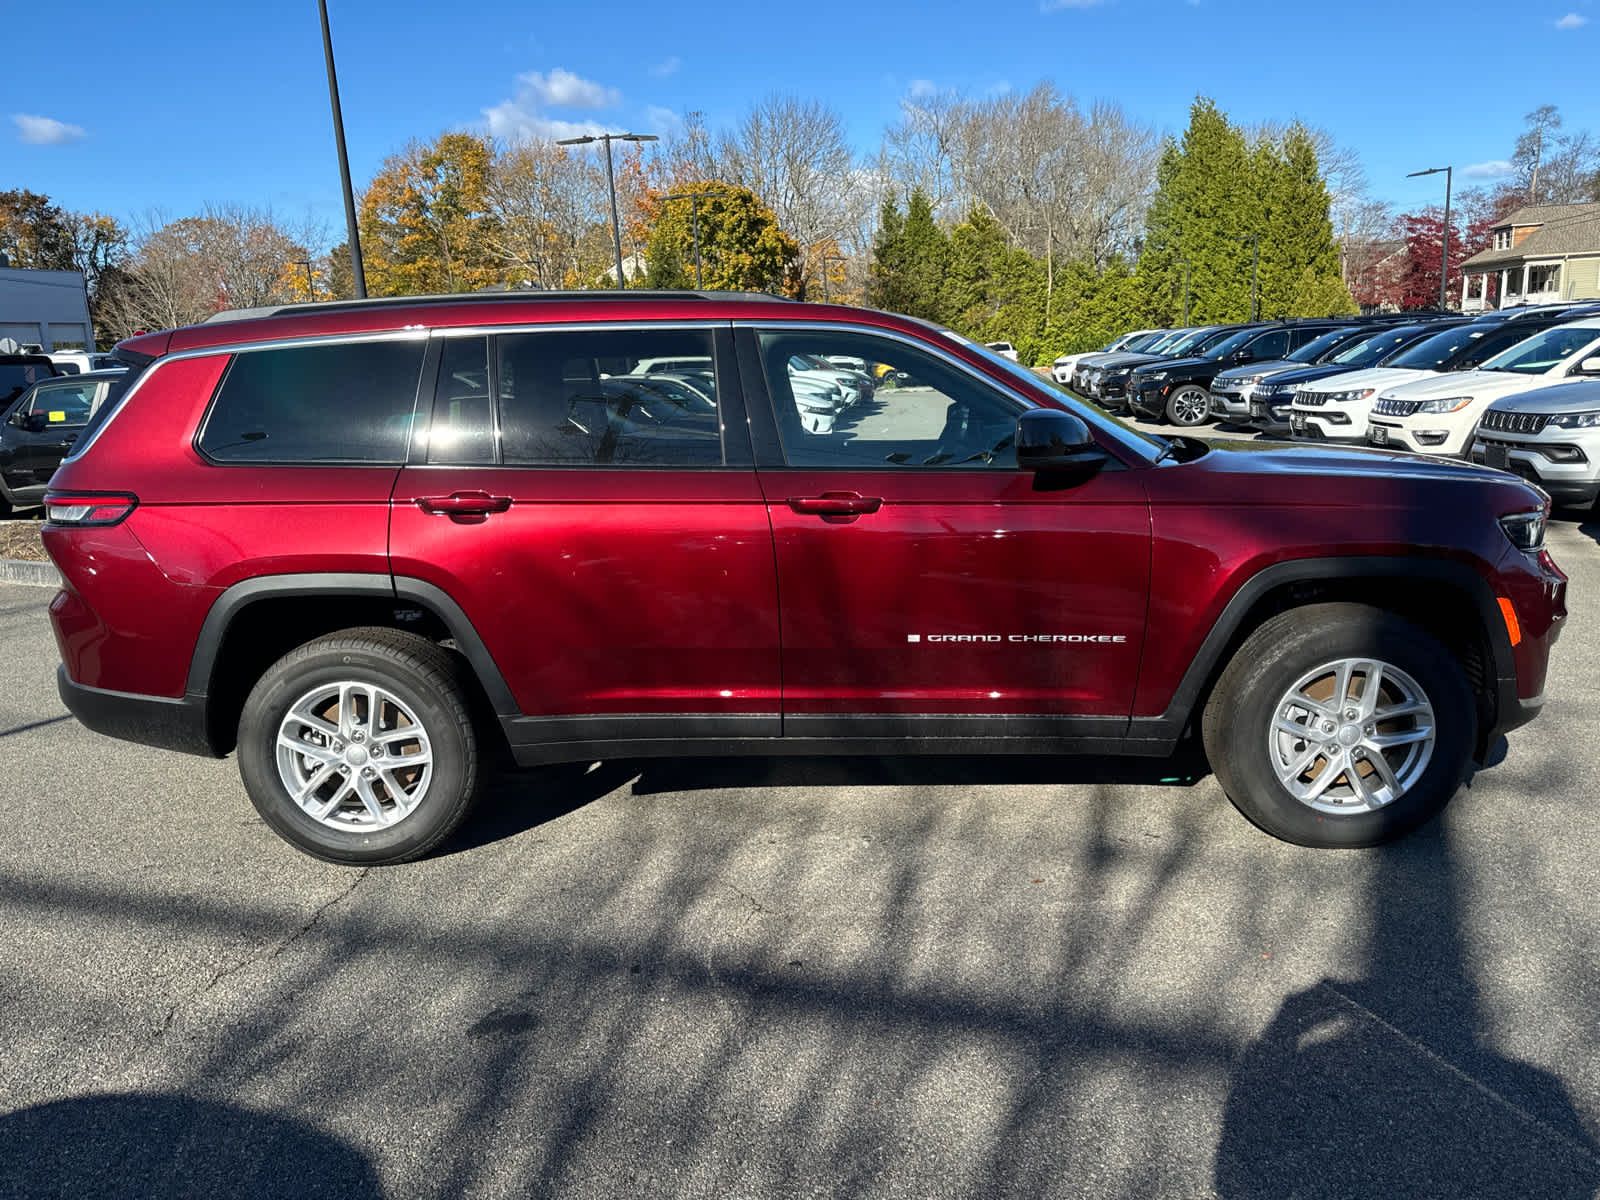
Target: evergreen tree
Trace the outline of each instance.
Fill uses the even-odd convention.
[[[1327,315],[1355,312],[1355,306],[1340,278],[1339,257],[1329,213],[1331,203],[1311,139],[1302,126],[1295,125],[1287,132],[1280,152],[1273,154],[1263,190],[1261,308],[1262,317]]]
[[[869,288],[870,302],[873,306],[933,321],[943,320],[947,306],[944,290],[950,255],[949,239],[934,220],[928,196],[918,187],[909,196],[906,214],[902,219],[894,196],[887,199],[880,215],[880,227],[874,242],[874,255]]]

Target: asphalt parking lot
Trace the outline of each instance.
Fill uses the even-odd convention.
[[[762,760],[610,763],[498,778],[462,837],[428,862],[371,871],[332,867],[297,854],[254,817],[231,762],[210,762],[97,738],[74,724],[55,698],[47,589],[0,585],[0,620],[9,686],[0,693],[0,760],[7,834],[0,846],[0,1196],[727,1196],[1592,1197],[1600,1192],[1600,952],[1595,941],[1600,767],[1587,755],[1600,721],[1600,524],[1565,518],[1550,531],[1552,553],[1571,577],[1572,616],[1554,657],[1544,717],[1512,736],[1433,826],[1389,849],[1329,854],[1278,844],[1243,822],[1196,760]]]

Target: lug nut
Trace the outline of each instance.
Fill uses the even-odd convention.
[[[1370,724],[1365,727],[1365,734],[1368,736],[1375,736],[1375,725]]]
[[[362,773],[362,777],[369,780],[375,778],[376,772],[371,766],[363,768]]]
[[[365,733],[357,728],[351,735],[353,741],[358,743],[365,740]]]
[[[1336,727],[1334,722],[1330,721],[1325,721],[1322,726],[1323,732],[1328,733],[1333,733]]]
[[[1355,720],[1358,715],[1357,710],[1353,709],[1347,709],[1345,713],[1345,718],[1352,721]]]

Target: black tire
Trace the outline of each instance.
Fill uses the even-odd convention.
[[[454,655],[417,635],[382,627],[349,629],[310,641],[283,656],[261,676],[245,702],[238,729],[238,761],[244,784],[258,813],[276,832],[301,850],[327,861],[359,865],[399,863],[421,857],[442,843],[459,825],[470,809],[478,778],[479,755],[477,738]],[[282,773],[278,746],[278,734],[293,707],[309,694],[345,682],[381,687],[399,706],[387,709],[413,719],[380,737],[374,733],[370,743],[404,744],[405,731],[420,724],[431,761],[429,768],[393,768],[385,775],[377,754],[359,771],[343,762],[322,786],[322,798],[341,788],[340,777],[376,776],[377,786],[367,783],[367,791],[394,812],[407,782],[420,794],[413,809],[386,825],[357,826],[351,823],[368,819],[358,806],[360,795],[350,795],[328,820],[319,820],[294,800]],[[367,735],[351,734],[350,755]],[[388,790],[390,779],[402,781],[400,792]],[[294,758],[308,773],[313,759]]]
[[[1292,610],[1265,622],[1239,647],[1215,687],[1203,714],[1202,739],[1212,769],[1230,800],[1252,823],[1285,841],[1316,848],[1353,848],[1379,845],[1406,834],[1437,815],[1454,794],[1465,773],[1476,738],[1476,704],[1464,669],[1436,639],[1410,622],[1382,610],[1354,604],[1318,604]],[[1346,659],[1374,659],[1417,686],[1432,709],[1431,757],[1419,761],[1417,776],[1399,795],[1378,807],[1328,813],[1296,798],[1280,778],[1273,756],[1278,746],[1315,754],[1314,739],[1336,743],[1345,729],[1301,740],[1269,741],[1278,706],[1304,677],[1321,666]],[[1320,801],[1354,790],[1341,769]],[[1313,783],[1331,760],[1324,759],[1291,781],[1302,787]],[[1365,781],[1381,780],[1368,760],[1351,760],[1354,769],[1366,768]],[[1422,724],[1416,717],[1386,723],[1388,732],[1410,732],[1405,721]],[[1390,766],[1408,752],[1397,749],[1385,752]],[[1329,698],[1337,694],[1337,683],[1329,684]]]
[[[1194,427],[1206,423],[1211,418],[1209,392],[1195,384],[1185,384],[1173,389],[1166,402],[1165,417],[1169,423],[1182,427]]]

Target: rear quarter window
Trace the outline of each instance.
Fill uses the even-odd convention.
[[[421,338],[290,347],[238,352],[225,373],[198,439],[198,449],[216,462],[329,463],[403,463],[414,419],[417,389],[426,344]]]

